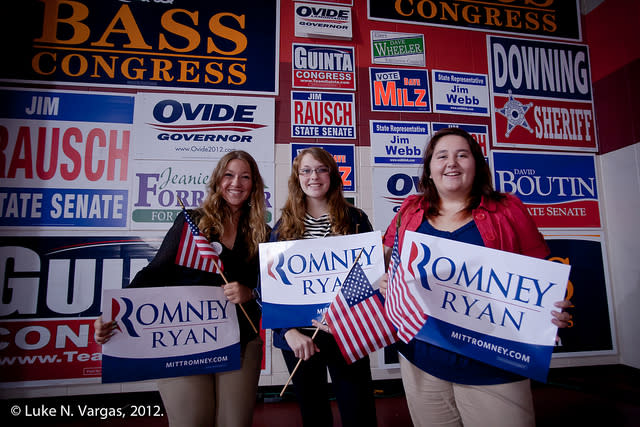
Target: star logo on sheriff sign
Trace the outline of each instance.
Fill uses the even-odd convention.
[[[533,134],[533,129],[531,128],[526,120],[525,116],[529,108],[533,106],[533,102],[525,105],[518,101],[513,99],[512,92],[510,89],[508,92],[509,96],[509,100],[505,103],[503,107],[497,110],[497,112],[504,116],[507,120],[507,130],[504,137],[508,137],[511,132],[516,126],[521,126]]]

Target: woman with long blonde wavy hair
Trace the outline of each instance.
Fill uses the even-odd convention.
[[[265,221],[264,185],[255,160],[245,151],[231,151],[220,159],[210,178],[207,195],[200,207],[186,211],[201,232],[220,251],[219,258],[223,266],[224,278],[219,274],[178,265],[175,261],[186,220],[184,213],[180,213],[167,233],[155,257],[134,278],[128,287],[189,286],[221,286],[228,301],[235,304],[240,332],[241,366],[238,370],[160,379],[157,383],[167,414],[170,426],[203,425],[250,427],[256,398],[262,354],[262,341],[254,326],[259,325],[261,314],[255,290],[258,284],[258,245],[267,239],[270,230]],[[94,323],[96,343],[103,344],[116,332],[114,321],[103,321],[100,316]]]

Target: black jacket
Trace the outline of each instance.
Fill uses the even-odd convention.
[[[184,215],[180,213],[174,222],[172,227],[167,233],[157,253],[151,262],[134,277],[129,286],[138,288],[145,287],[180,286],[222,286],[225,282],[221,275],[207,272],[178,265],[175,262],[185,221]],[[223,274],[229,282],[236,281],[252,289],[257,288],[259,273],[259,261],[257,255],[249,259],[248,249],[244,239],[244,232],[239,229],[236,238],[233,249],[223,248],[220,258],[223,266]],[[242,346],[257,336],[256,335],[241,309],[236,305]],[[242,304],[254,325],[259,328],[261,313],[258,303],[253,299]],[[197,221],[192,210],[188,213]]]

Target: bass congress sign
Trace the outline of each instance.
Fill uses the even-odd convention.
[[[3,16],[13,22],[30,24],[4,26],[7,30],[2,39],[12,41],[5,46],[5,59],[0,75],[1,80],[126,87],[168,88],[184,90],[210,90],[277,94],[278,27],[279,0],[247,0],[228,2],[212,2],[204,0],[148,1],[128,1],[108,0],[92,1],[24,0],[2,5]]]

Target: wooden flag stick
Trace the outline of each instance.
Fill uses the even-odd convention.
[[[245,309],[241,302],[237,305],[240,307],[246,318],[250,324],[253,330],[257,335],[258,331]],[[216,262],[218,274],[220,274],[226,284],[230,284],[229,283],[218,263],[217,260]],[[179,197],[178,200],[182,208],[185,209],[185,213],[186,215],[186,210],[184,205],[181,199]]]
[[[285,384],[279,396],[282,397],[285,391],[292,379],[303,360],[304,359],[300,358]],[[361,255],[365,248],[362,248],[360,252],[356,258],[352,266],[347,274],[347,277],[357,262],[358,262]],[[314,332],[311,338],[313,340],[316,336],[320,328],[319,325]],[[320,323],[323,324],[325,323],[326,315],[327,311],[325,311],[322,318]]]

